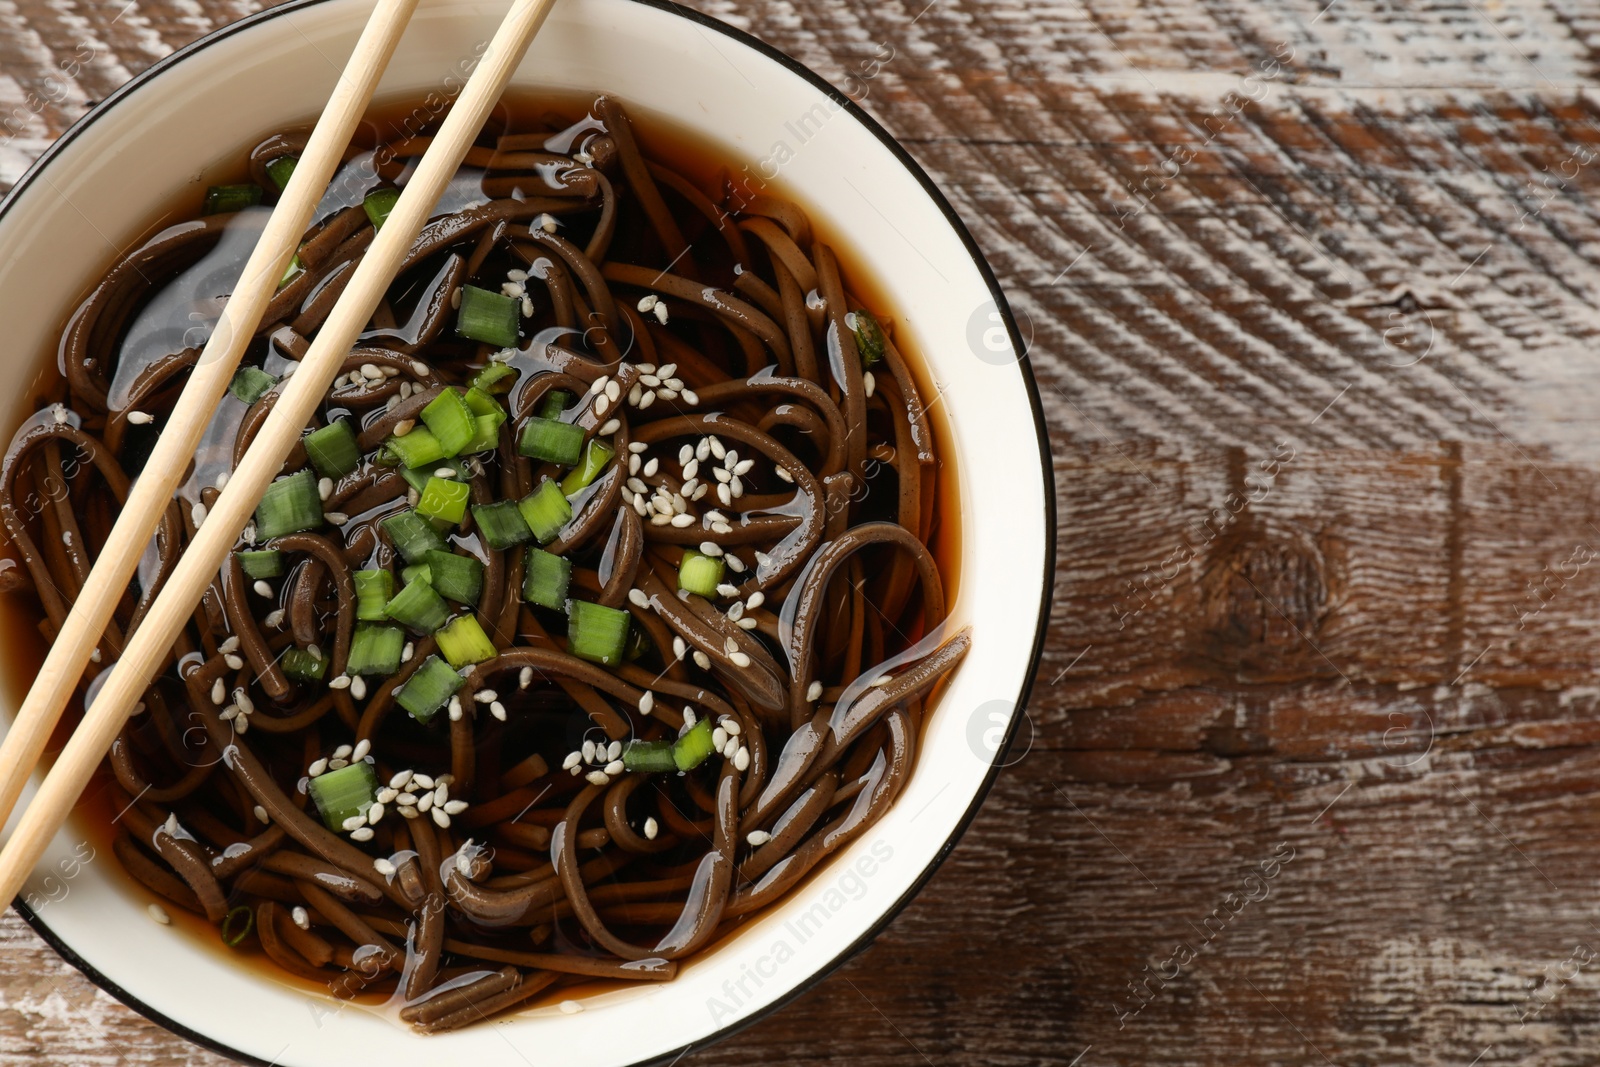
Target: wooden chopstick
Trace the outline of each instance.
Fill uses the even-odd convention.
[[[0,906],[10,903],[60,826],[200,600],[341,367],[348,352],[370,320],[399,267],[476,138],[555,0],[516,0],[378,234],[266,420],[97,694],[0,853]],[[86,660],[91,643],[80,651]]]
[[[0,746],[0,825],[7,819],[83,674],[167,507],[188,468],[203,435],[282,278],[317,205],[335,171],[419,0],[379,0],[308,142],[174,408],[23,703]],[[118,650],[106,648],[108,659]]]

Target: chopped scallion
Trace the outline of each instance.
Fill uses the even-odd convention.
[[[711,756],[714,750],[713,739],[713,731],[710,716],[698,720],[691,729],[679,737],[673,745],[673,756],[677,769],[681,771],[692,771]]]
[[[407,566],[401,570],[401,577],[402,585],[408,585],[419,580],[425,584],[431,584],[431,571],[426,562]]]
[[[428,480],[439,470],[449,468],[453,473],[454,477],[464,482],[470,480],[470,475],[462,460],[452,458],[433,462],[424,466],[412,468],[401,468],[400,473],[410,486],[420,493],[425,487]]]
[[[627,611],[608,607],[588,601],[571,600],[567,603],[569,651],[575,656],[612,667],[622,662],[624,649],[631,622],[631,616]]]
[[[269,177],[280,191],[285,190],[296,168],[297,158],[291,155],[280,157],[267,164],[266,170]]]
[[[347,419],[342,418],[307,435],[303,442],[309,459],[320,474],[331,479],[338,479],[356,469],[361,464],[361,453],[355,433]]]
[[[403,436],[390,436],[385,443],[385,447],[398,461],[400,466],[407,468],[427,467],[447,458],[447,453],[433,433],[425,427],[416,427]]]
[[[347,675],[390,675],[399,669],[406,636],[399,627],[369,624],[360,624],[355,629],[349,651],[346,670]]]
[[[521,305],[517,299],[469,285],[462,288],[459,313],[456,329],[457,334],[465,338],[490,344],[500,348],[516,347],[518,340],[518,329],[521,318]]]
[[[437,656],[430,655],[400,689],[396,695],[396,701],[417,721],[426,725],[463,685],[463,679]]]
[[[254,927],[254,911],[249,905],[240,905],[228,911],[221,925],[219,933],[223,943],[231,948],[239,946],[249,935]]]
[[[577,425],[539,417],[532,417],[527,420],[519,441],[519,451],[523,456],[570,467],[579,462],[584,442],[584,430]]]
[[[363,202],[363,206],[375,229],[380,230],[397,203],[400,195],[397,189],[379,189],[368,193]]]
[[[258,185],[250,184],[213,186],[209,187],[205,195],[202,214],[209,215],[237,212],[262,203],[263,191]]]
[[[561,484],[562,491],[566,496],[571,496],[592,483],[600,474],[615,455],[615,450],[600,439],[590,439],[585,445],[579,465],[567,474]]]
[[[674,743],[666,741],[631,741],[623,750],[622,757],[625,769],[629,771],[645,773],[670,773],[678,770],[674,754]]]
[[[275,550],[262,551],[243,551],[236,553],[241,568],[246,576],[253,580],[280,577],[285,573],[283,554]]]
[[[472,512],[477,530],[489,547],[497,551],[504,550],[529,541],[533,534],[514,502],[502,501],[487,505],[473,505]]]
[[[422,491],[415,511],[438,524],[449,527],[459,524],[466,514],[471,488],[468,483],[454,479],[446,479],[435,476],[429,478]]]
[[[337,833],[341,831],[346,821],[357,816],[364,816],[375,801],[378,785],[377,775],[371,764],[363,760],[307,779],[307,790],[327,828]]]
[[[251,366],[242,366],[236,372],[229,386],[230,393],[245,404],[253,404],[277,384],[277,378],[261,369]]]
[[[442,550],[434,550],[427,553],[426,561],[430,574],[430,583],[441,596],[468,606],[476,606],[482,594],[484,575],[484,565],[478,559]]]
[[[886,340],[881,326],[873,315],[863,308],[847,315],[847,324],[851,327],[854,334],[863,369],[869,369],[884,357]]]
[[[459,615],[447,625],[433,634],[440,652],[453,668],[458,669],[494,658],[498,652],[473,615]]]
[[[299,681],[312,682],[319,681],[324,677],[327,667],[327,661],[309,650],[296,647],[292,647],[284,651],[279,660],[279,664],[284,674]]]
[[[550,391],[545,397],[539,411],[540,417],[551,420],[559,420],[561,415],[572,402],[573,398],[571,393],[560,389]]]
[[[255,523],[258,536],[263,539],[269,539],[286,534],[310,530],[321,526],[324,520],[316,477],[311,470],[303,470],[290,476],[278,479],[269,485],[257,508]]]
[[[718,585],[722,583],[725,566],[721,558],[707,556],[692,550],[686,550],[681,558],[678,576],[678,584],[680,589],[708,598],[715,596]]]
[[[428,550],[446,548],[446,541],[431,524],[414,511],[405,511],[384,519],[381,526],[403,558],[409,563],[423,563]]]
[[[463,398],[466,404],[475,416],[496,415],[504,417],[506,413],[504,407],[488,392],[474,385],[467,390]]]
[[[386,605],[387,616],[419,634],[430,633],[444,625],[450,618],[450,609],[429,582],[413,581],[402,588]]]
[[[357,603],[356,611],[358,621],[380,621],[387,618],[385,607],[393,595],[394,578],[389,570],[364,570],[353,573],[353,579]]]
[[[507,364],[496,362],[491,362],[476,373],[469,383],[470,387],[492,394],[502,394],[508,392],[520,372]]]
[[[498,449],[500,441],[500,428],[506,420],[506,416],[503,412],[498,414],[477,416],[474,420],[474,435],[460,451],[465,454],[472,454]]]
[[[572,517],[571,506],[557,483],[550,479],[545,479],[535,490],[518,503],[519,512],[536,539],[542,544],[554,540],[562,528]]]
[[[525,602],[552,609],[561,609],[566,602],[571,573],[571,564],[569,560],[535,547],[530,546],[526,553],[524,573],[523,598]]]
[[[475,414],[460,393],[453,389],[445,388],[420,413],[423,422],[437,440],[446,457],[456,455],[471,441],[476,431]]]

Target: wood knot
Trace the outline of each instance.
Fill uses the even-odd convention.
[[[1242,673],[1271,676],[1283,671],[1302,675],[1308,660],[1323,661],[1313,646],[1333,599],[1333,579],[1327,553],[1314,539],[1298,530],[1278,528],[1268,531],[1255,529],[1218,545],[1202,581],[1203,630],[1200,636],[1200,655]]]

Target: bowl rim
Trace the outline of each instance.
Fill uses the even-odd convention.
[[[1039,473],[1042,484],[1045,558],[1032,649],[1010,718],[984,777],[970,803],[942,841],[937,854],[861,936],[785,994],[690,1045],[674,1048],[634,1067],[674,1063],[694,1047],[706,1047],[731,1037],[782,1009],[811,990],[870,945],[935,875],[964,835],[1006,764],[1007,752],[1030,701],[1046,639],[1053,600],[1053,577],[1057,545],[1056,505],[1051,445],[1031,358],[1005,294],[968,228],[928,173],[878,121],[849,96],[800,61],[744,30],[670,0],[628,0],[687,20],[749,48],[792,73],[836,103],[886,148],[902,168],[916,180],[959,240],[982,279],[1010,341],[1027,395],[1039,452]],[[5,217],[30,187],[69,144],[147,82],[214,44],[283,15],[319,6],[329,0],[290,0],[224,24],[160,59],[110,92],[56,138],[23,174],[0,201],[0,219]],[[277,1066],[187,1026],[158,1011],[86,961],[19,897],[13,904],[18,914],[62,959],[119,1002],[168,1031],[196,1045],[239,1062],[264,1067]]]

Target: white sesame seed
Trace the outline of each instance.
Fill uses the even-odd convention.
[[[693,653],[693,660],[702,670],[709,670],[711,666],[711,662],[708,656],[703,652],[697,649]]]
[[[629,589],[628,597],[629,601],[639,608],[644,609],[649,607],[649,599],[643,591],[636,588]]]
[[[613,380],[608,382],[605,388],[605,392],[608,399],[614,403],[621,399],[621,387],[619,382]]]
[[[364,814],[359,814],[348,817],[344,820],[342,825],[344,830],[348,832],[357,829],[366,824],[366,819]]]
[[[259,822],[265,824],[270,823],[270,818],[268,813],[264,807],[258,804],[254,806],[253,813]]]
[[[609,784],[611,778],[602,770],[594,770],[585,775],[585,779],[591,784],[599,786],[604,786]]]
[[[317,484],[320,499],[325,502],[330,498],[334,487],[334,483],[330,478],[324,477],[319,480]]]
[[[362,676],[357,675],[351,679],[350,689],[350,693],[353,698],[358,700],[365,699],[367,692],[367,684],[365,680]]]
[[[352,680],[348,675],[341,674],[330,680],[328,684],[328,688],[335,690],[349,689],[352,684]]]
[[[869,683],[869,687],[881,687],[888,684],[892,680],[892,676],[888,674],[884,674],[879,676]]]
[[[643,453],[649,448],[648,444],[638,441],[631,441],[628,446],[629,453]]]
[[[347,759],[353,754],[353,746],[345,744],[337,747],[333,753],[333,758]]]
[[[224,656],[225,663],[231,670],[242,670],[246,662],[241,657],[235,654],[228,654]]]
[[[403,649],[401,659],[403,663],[408,662],[414,657],[415,647],[413,642],[407,642]]]
[[[654,309],[654,316],[661,325],[666,325],[669,320],[669,315],[668,306],[663,302],[657,304]]]
[[[873,396],[875,385],[875,376],[871,371],[863,372],[863,388],[865,397],[869,398]]]
[[[530,686],[533,676],[533,671],[531,667],[523,667],[519,674],[519,689],[525,689]]]
[[[712,737],[713,747],[719,751],[726,746],[728,738],[725,730],[719,726],[714,729]]]
[[[681,391],[682,399],[688,404],[692,406],[697,405],[699,401],[697,393],[691,389],[685,388]]]
[[[743,475],[749,472],[754,465],[754,459],[746,459],[737,463],[733,470],[734,475]]]
[[[406,787],[413,780],[414,774],[413,770],[407,769],[398,772],[392,776],[389,782],[390,788],[399,789]]]
[[[699,551],[706,556],[715,557],[720,557],[724,554],[721,546],[711,541],[703,541],[699,547]]]
[[[163,907],[156,903],[150,903],[147,907],[147,913],[152,920],[162,925],[170,925],[171,921],[170,917]]]
[[[343,526],[349,521],[347,514],[340,512],[327,512],[324,516],[327,522],[336,526]]]
[[[464,708],[458,696],[452,696],[447,707],[447,713],[450,721],[461,721],[464,715]]]
[[[703,462],[708,459],[711,453],[710,442],[710,437],[704,437],[695,445],[695,458]]]
[[[360,371],[362,377],[372,381],[377,381],[382,380],[385,376],[383,372],[377,365],[371,363],[361,364]]]
[[[461,813],[466,810],[468,806],[468,802],[460,800],[450,800],[443,807],[443,811],[448,815],[456,815]]]
[[[686,705],[683,712],[684,725],[686,729],[694,726],[697,720],[697,716],[692,707]]]
[[[609,375],[600,375],[591,385],[589,391],[591,395],[603,392],[610,379]]]
[[[432,791],[419,794],[416,804],[417,811],[426,812],[430,810],[434,803],[435,798]]]
[[[417,795],[412,793],[402,793],[396,798],[395,802],[404,814],[404,810],[414,806],[418,803]]]
[[[223,704],[227,694],[226,686],[220,677],[214,681],[211,691],[211,697],[213,704],[219,706]]]
[[[740,746],[734,759],[734,764],[736,769],[741,772],[748,770],[750,763],[750,757],[748,748]]]
[[[718,484],[716,488],[718,499],[725,506],[732,506],[733,496],[729,487],[727,484]]]
[[[765,600],[765,594],[758,590],[749,597],[747,601],[747,606],[749,610],[754,610],[762,606]]]
[[[631,386],[627,398],[627,403],[636,407],[640,405],[641,400],[643,393],[643,386],[638,382]]]
[[[496,691],[492,689],[483,689],[474,694],[473,698],[476,702],[487,704],[497,699],[498,695]]]
[[[363,826],[351,832],[349,836],[352,841],[365,842],[372,840],[376,834],[370,826]]]
[[[385,805],[381,802],[375,802],[369,808],[367,812],[367,820],[369,824],[376,825],[382,818],[385,813]]]
[[[654,294],[648,294],[640,299],[637,304],[637,310],[641,313],[648,313],[652,312],[659,302],[659,297]]]
[[[405,436],[414,430],[417,421],[413,419],[405,419],[397,423],[393,429],[393,435],[399,437]]]
[[[746,568],[742,560],[737,556],[731,553],[727,553],[724,558],[728,567],[736,573],[742,573]]]
[[[437,784],[434,778],[424,773],[419,772],[413,775],[413,781],[419,789],[432,790]]]
[[[676,658],[680,660],[687,654],[687,646],[681,637],[675,636],[673,639],[673,650]]]
[[[603,416],[610,406],[611,402],[609,396],[601,395],[596,398],[593,409],[596,417]]]
[[[694,516],[686,513],[673,515],[669,520],[671,525],[676,528],[686,528],[694,524],[695,521]]]
[[[406,496],[408,505],[414,507],[420,502],[420,495],[417,490],[408,488]]]
[[[759,624],[758,620],[751,616],[747,616],[738,620],[737,625],[743,629],[748,630],[756,628]]]
[[[535,313],[535,306],[531,297],[525,293],[522,297],[521,302],[521,310],[524,318],[532,318]]]
[[[502,284],[501,289],[502,295],[513,298],[519,298],[524,294],[525,290],[523,286],[515,282],[509,281]]]
[[[730,653],[729,657],[730,661],[740,668],[746,668],[750,666],[751,660],[749,656],[743,651]]]
[[[771,835],[767,831],[756,830],[746,834],[746,840],[750,845],[758,847],[767,843],[771,840]]]
[[[399,790],[388,787],[384,787],[377,791],[375,795],[375,800],[380,803],[387,804],[393,803],[399,795]]]
[[[385,858],[380,857],[373,860],[374,869],[382,876],[386,878],[392,877],[396,872],[396,868],[392,862]]]
[[[624,766],[621,760],[614,760],[607,764],[604,770],[607,775],[614,776],[618,776],[622,774],[624,770]]]
[[[823,692],[823,687],[820,680],[815,680],[810,683],[806,693],[806,701],[813,702],[819,700]]]
[[[371,744],[370,740],[362,739],[356,743],[353,749],[351,757],[353,761],[363,761],[370,752]]]
[[[647,840],[653,840],[657,837],[658,831],[658,825],[656,820],[652,817],[648,817],[645,822],[643,827],[644,835]]]
[[[575,751],[568,754],[562,764],[562,769],[567,770],[571,770],[583,762],[583,753]]]
[[[778,478],[788,483],[793,484],[795,480],[792,474],[784,467],[780,465],[775,467],[774,471]]]
[[[637,705],[639,710],[642,715],[650,715],[653,710],[655,700],[653,692],[649,691],[645,691],[640,697]]]
[[[499,701],[495,701],[490,704],[489,709],[492,715],[498,720],[503,722],[507,720],[507,711],[503,704]]]
[[[637,405],[640,411],[646,410],[653,404],[656,399],[658,394],[653,391],[645,391],[641,397]]]
[[[145,425],[153,422],[153,417],[149,414],[142,411],[135,410],[128,412],[126,420],[129,424],[136,425]]]
[[[652,477],[656,475],[659,469],[659,460],[653,457],[643,466],[643,472],[645,477]]]
[[[602,436],[611,436],[618,432],[621,428],[621,424],[619,419],[614,418],[609,420],[601,426],[597,432]]]
[[[269,598],[273,596],[274,592],[270,584],[263,580],[256,580],[253,585],[253,590],[259,595],[263,597]]]
[[[231,721],[240,715],[240,710],[237,706],[229,705],[222,710],[219,715],[220,720],[226,722]]]

